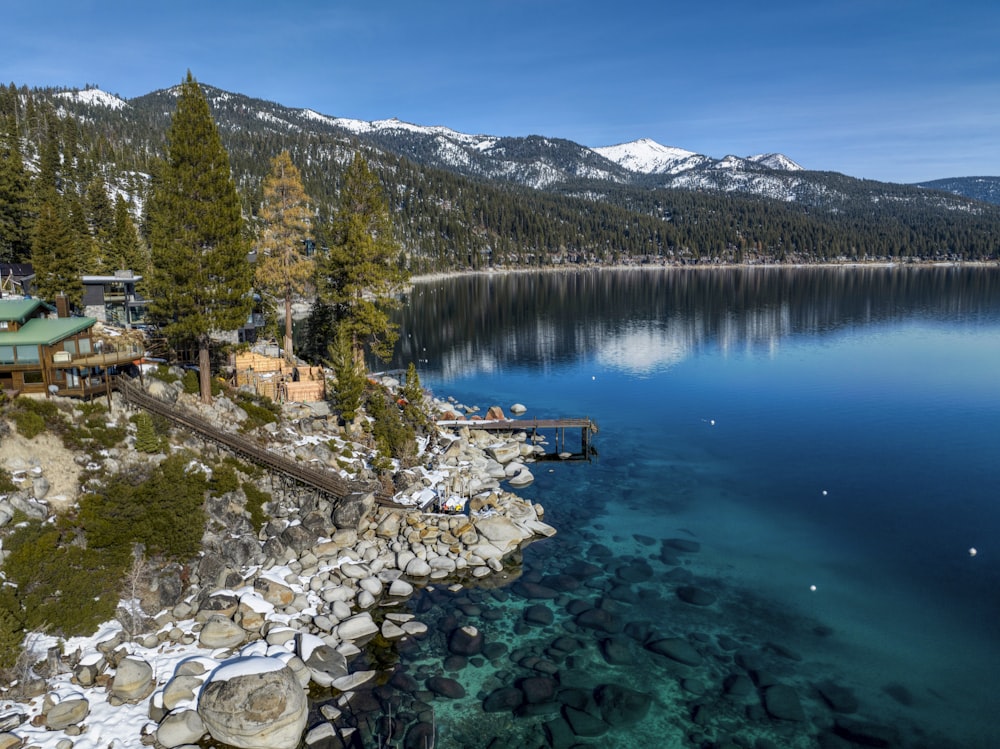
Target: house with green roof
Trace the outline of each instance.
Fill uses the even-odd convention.
[[[80,397],[88,397],[106,392],[111,385],[108,369],[128,364],[142,357],[143,351],[131,345],[115,347],[95,337],[93,328],[97,321],[94,317],[49,317],[49,306],[37,299],[0,300],[0,388],[9,393],[47,393]]]

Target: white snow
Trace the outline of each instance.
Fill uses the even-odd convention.
[[[642,174],[667,174],[676,175],[701,166],[725,170],[744,169],[748,161],[778,171],[802,171],[802,167],[781,153],[768,153],[751,156],[744,159],[731,155],[717,161],[709,157],[684,149],[662,145],[648,138],[643,138],[638,140],[611,146],[594,148],[593,151],[630,171]]]
[[[689,169],[709,159],[694,152],[675,147],[664,146],[649,138],[643,138],[638,140],[610,146],[594,148],[593,151],[633,172],[648,174],[676,173],[677,171]]]
[[[748,156],[747,160],[761,165],[771,169],[785,171],[802,171],[804,168],[783,154],[777,153],[765,153]]]
[[[243,676],[266,673],[280,670],[285,667],[284,663],[276,658],[255,655],[253,656],[233,658],[226,661],[212,672],[208,681],[223,681]]]
[[[56,93],[56,96],[67,99],[90,106],[102,106],[114,110],[120,110],[127,106],[127,102],[119,97],[96,88],[79,91],[69,91]]]

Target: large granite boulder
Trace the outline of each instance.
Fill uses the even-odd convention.
[[[358,529],[362,521],[371,514],[375,506],[375,498],[373,493],[354,492],[337,501],[332,513],[332,519],[335,526],[341,529]]]
[[[492,516],[476,520],[475,527],[478,533],[503,552],[511,551],[515,548],[526,538],[531,534],[508,518],[503,516]]]
[[[46,704],[54,703],[43,712],[45,727],[49,730],[64,730],[70,726],[77,725],[83,721],[89,713],[90,709],[89,701],[80,693],[71,693],[63,695],[50,695],[46,699]]]
[[[345,656],[317,636],[309,633],[301,633],[296,637],[298,654],[309,670],[313,681],[320,686],[330,686],[334,680],[347,675],[348,669]]]
[[[110,684],[110,694],[123,702],[135,703],[147,697],[153,690],[155,686],[152,667],[146,661],[136,657],[126,657],[118,663],[115,675]]]
[[[197,711],[187,708],[179,708],[168,714],[159,724],[155,732],[156,744],[169,749],[197,743],[204,735],[206,731],[203,721]]]
[[[293,671],[279,660],[269,657],[254,656],[229,659],[217,668],[201,691],[197,711],[213,740],[241,749],[295,749],[299,743],[308,718],[307,698]]]
[[[213,615],[204,625],[199,634],[199,643],[202,647],[211,648],[234,648],[242,644],[246,638],[246,631],[232,620],[222,615]]]

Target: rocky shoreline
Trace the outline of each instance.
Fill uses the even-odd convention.
[[[358,721],[345,718],[355,693],[385,676],[363,652],[374,640],[381,648],[425,636],[428,628],[404,607],[416,590],[441,583],[458,590],[463,583],[502,574],[525,542],[555,534],[540,507],[502,488],[509,479],[531,480],[527,465],[542,448],[520,433],[505,439],[464,429],[456,433],[439,431],[422,443],[419,466],[397,474],[397,501],[412,508],[382,507],[371,493],[355,493],[339,501],[307,492],[279,491],[267,506],[269,521],[255,534],[240,491],[207,500],[210,522],[203,539],[203,553],[194,567],[162,570],[151,591],[163,607],[151,617],[133,610],[134,637],[113,623],[98,637],[48,644],[47,675],[20,686],[22,701],[4,700],[0,714],[0,749],[93,747],[155,745],[169,749],[193,744],[207,737],[231,746],[276,749],[297,746],[304,735],[307,746],[349,746]],[[350,436],[320,409],[303,406],[286,409],[285,419],[267,427],[269,448],[335,469],[344,462]],[[0,506],[46,515],[46,465],[37,464],[12,467],[16,478],[31,476],[31,483]],[[225,397],[215,399],[209,416],[222,427],[235,427],[247,416]],[[195,401],[175,385],[153,380],[158,396],[192,409]],[[327,702],[319,716],[310,714],[309,691],[335,696],[337,709]],[[131,458],[126,448],[108,452],[105,469],[121,471]],[[433,744],[433,718],[409,729]],[[434,414],[465,410],[454,402],[434,401],[429,407]],[[466,509],[461,514],[424,511],[450,500]],[[204,454],[218,449],[188,440],[186,445]],[[455,636],[477,639],[474,626]]]

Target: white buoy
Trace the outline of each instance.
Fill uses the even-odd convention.
[[[710,421],[710,425],[714,426],[716,422],[714,421],[716,420],[712,419]]]
[[[969,549],[969,553],[970,557],[974,557],[978,554],[977,548],[973,547]]]
[[[596,380],[596,376],[592,376],[592,380]]]
[[[828,495],[828,491],[827,490],[823,490],[822,493],[823,496],[827,496]]]
[[[814,592],[817,590],[817,586],[814,584],[812,585],[810,585],[810,591]]]

